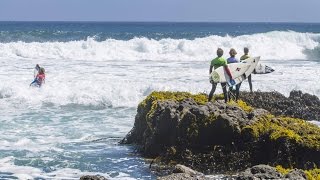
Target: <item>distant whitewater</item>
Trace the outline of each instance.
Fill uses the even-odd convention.
[[[208,77],[209,63],[214,58],[217,47],[224,48],[226,58],[230,48],[235,48],[238,53],[236,57],[240,57],[243,47],[249,47],[251,56],[261,56],[261,62],[275,69],[275,72],[265,75],[253,75],[253,90],[258,91],[278,91],[286,95],[293,89],[320,96],[320,88],[318,82],[320,71],[320,24],[220,23],[113,23],[23,22],[0,22],[0,144],[0,176],[9,179],[77,179],[84,174],[99,174],[112,179],[154,179],[155,175],[148,170],[148,164],[141,158],[132,154],[133,148],[117,144],[133,126],[137,104],[153,91],[186,91],[194,93],[208,93],[211,88]],[[46,83],[41,89],[28,87],[33,78],[33,70],[37,63],[46,69]],[[242,91],[250,89],[246,80],[241,87]],[[221,93],[221,88],[217,88],[217,93]]]
[[[259,33],[251,35],[231,36],[228,35],[224,36],[213,35],[201,38],[196,38],[192,40],[186,39],[173,39],[169,38],[157,40],[143,37],[126,40],[107,39],[103,41],[98,41],[93,37],[89,37],[85,40],[61,42],[16,42],[0,43],[0,58],[55,59],[86,60],[102,61],[119,60],[127,60],[131,61],[144,60],[180,60],[209,61],[215,54],[215,49],[220,47],[226,50],[234,48],[239,51],[248,46],[253,54],[262,56],[265,59],[276,59],[281,60],[300,59],[304,60],[309,59],[319,58],[320,52],[319,44],[320,38],[320,34],[316,33],[302,33],[290,31],[273,31],[265,33]]]

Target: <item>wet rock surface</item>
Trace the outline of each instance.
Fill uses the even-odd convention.
[[[86,175],[81,177],[80,176],[80,180],[106,180],[108,179],[104,177],[99,175]]]
[[[203,177],[195,177],[185,173],[173,173],[173,174],[166,176],[157,178],[157,180],[207,180],[207,178]]]
[[[236,178],[238,180],[253,180],[258,179],[256,180],[263,179],[272,179],[283,180],[288,179],[303,180],[307,179],[305,173],[301,170],[297,170],[295,169],[291,171],[286,175],[285,176],[280,173],[273,167],[266,165],[258,165],[254,166],[245,170],[245,171],[240,173]]]
[[[273,114],[278,116],[281,115],[290,117],[299,118],[306,120],[316,120],[320,121],[320,101],[318,97],[314,95],[311,95],[307,93],[303,93],[300,91],[291,91],[289,97],[287,97],[275,91],[273,92],[255,92],[251,93],[247,92],[241,92],[240,97],[243,100],[253,107],[262,108],[269,111]]]
[[[292,91],[290,100],[277,92],[265,93],[259,92],[241,94],[242,101],[235,103],[225,103],[221,100],[217,99],[211,102],[206,102],[207,96],[201,95],[190,98],[181,95],[177,92],[170,93],[155,92],[148,96],[144,101],[139,104],[133,128],[120,143],[127,144],[136,144],[143,156],[155,158],[160,162],[171,163],[180,163],[205,174],[216,173],[231,173],[238,172],[259,164],[280,165],[284,167],[295,167],[305,169],[320,166],[320,133],[319,128],[302,120],[284,117],[284,115],[291,117],[303,117],[299,113],[288,110],[289,106],[296,103],[300,107],[309,109],[310,115],[305,116],[310,120],[317,116],[319,99],[310,95]],[[252,176],[287,178],[265,167],[256,167],[250,170]],[[189,173],[174,173],[171,178],[194,178]],[[288,177],[298,175],[298,171],[287,175]],[[248,106],[244,102],[252,103],[253,108]],[[265,174],[261,172],[270,170],[270,173]],[[282,115],[278,117],[271,114]],[[313,110],[310,106],[316,106]],[[171,98],[162,97],[166,95]]]
[[[302,180],[307,179],[307,177],[304,171],[300,169],[294,169],[291,171],[286,175],[285,174],[285,178],[289,179]]]
[[[278,172],[277,172],[275,168],[267,165],[257,165],[247,169],[244,172],[240,173],[240,174],[237,178],[237,180],[241,180],[258,179],[280,179],[285,178]]]
[[[174,169],[172,174],[166,176],[160,177],[159,176],[158,180],[179,180],[187,179],[194,180],[192,179],[205,180],[210,178],[206,178],[203,174],[192,169],[183,165],[179,164],[177,164]]]

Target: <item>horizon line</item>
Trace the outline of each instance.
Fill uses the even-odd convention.
[[[109,21],[83,20],[0,20],[0,22],[66,22],[84,23],[276,23],[274,24],[281,23],[289,23],[314,24],[320,24],[320,22],[311,22],[291,21],[121,21]]]

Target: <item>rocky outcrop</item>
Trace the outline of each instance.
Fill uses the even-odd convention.
[[[300,169],[295,169],[291,170],[287,175],[286,173],[285,178],[289,179],[302,180],[307,179],[306,173],[302,170]]]
[[[157,178],[157,180],[209,180],[208,178],[202,177],[194,177],[188,174],[184,173],[173,173],[173,174],[166,176]]]
[[[282,179],[284,178],[282,174],[281,174],[273,167],[266,165],[256,165],[258,166],[254,166],[251,168],[246,169],[244,172],[240,173],[240,174],[237,178],[237,180],[243,180],[260,179]]]
[[[172,171],[175,173],[185,173],[195,177],[197,176],[200,177],[198,176],[203,176],[203,174],[192,169],[183,165],[179,164],[178,164],[174,167],[176,168]]]
[[[80,176],[80,180],[106,180],[108,179],[104,177],[99,175],[86,175],[81,177]]]
[[[236,179],[239,180],[251,180],[258,179],[256,180],[263,179],[275,179],[279,180],[284,179],[282,180],[288,179],[303,180],[307,179],[306,175],[302,170],[294,169],[292,170],[288,173],[286,175],[282,174],[276,170],[276,168],[266,165],[257,165],[250,168],[249,168],[239,174]]]
[[[240,97],[241,99],[253,107],[266,109],[276,116],[281,116],[279,115],[290,117],[298,118],[306,120],[320,120],[320,101],[318,97],[314,95],[311,95],[307,93],[303,93],[300,91],[291,91],[290,95],[291,96],[287,97],[275,91],[273,92],[257,92],[251,93],[245,92],[241,92]]]
[[[279,109],[283,106],[278,106],[266,110],[255,107],[248,106],[245,101],[231,102],[226,104],[217,97],[213,102],[207,102],[207,96],[203,94],[193,95],[189,93],[173,92],[152,92],[144,101],[139,104],[134,126],[130,132],[122,141],[122,143],[129,144],[137,144],[140,148],[141,153],[145,156],[152,157],[157,157],[161,162],[172,161],[186,165],[203,173],[222,172],[222,173],[239,171],[258,164],[281,165],[284,167],[295,167],[305,169],[313,168],[320,165],[320,128],[303,120],[290,117],[278,116],[272,114],[273,109]],[[273,98],[272,102],[276,103],[278,97],[281,103],[283,99],[281,94],[276,93],[274,97],[267,93],[259,95],[262,99],[269,96]],[[241,99],[251,99],[243,93]],[[253,96],[258,97],[257,95],[248,94],[248,96]],[[317,100],[308,102],[315,104]]]
[[[211,178],[206,178],[203,174],[192,169],[183,165],[179,164],[177,164],[174,169],[172,174],[167,176],[159,177],[158,180],[193,180],[207,180]]]
[[[194,173],[195,171],[185,166],[179,164],[177,165],[176,165],[175,169],[172,174],[164,176],[159,177],[156,179],[161,180],[210,180],[223,179],[246,180],[255,180],[266,179],[287,180],[291,179],[298,180],[304,180],[308,179],[306,174],[307,173],[300,169],[296,169],[286,170],[289,172],[280,172],[277,168],[267,165],[262,165],[264,164],[254,166],[250,168],[248,168],[244,171],[236,174],[230,175],[204,175],[198,172]],[[313,179],[311,178],[317,179],[317,176],[311,177],[310,175],[309,179]]]

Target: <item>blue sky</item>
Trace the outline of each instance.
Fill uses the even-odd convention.
[[[263,0],[265,1],[257,0],[183,0],[0,0],[0,21],[181,21],[224,22],[320,22],[320,14],[319,10],[320,4],[320,0]]]

